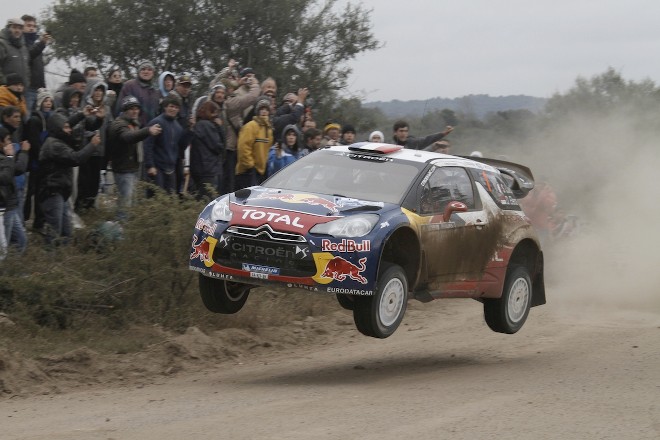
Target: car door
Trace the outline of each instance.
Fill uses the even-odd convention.
[[[483,210],[481,201],[469,174],[464,168],[456,166],[435,166],[427,180],[418,190],[419,212],[423,219],[420,231],[428,279],[431,284],[478,278],[490,256],[483,252],[483,240],[488,232],[489,220],[487,213]],[[446,209],[453,202],[461,202],[460,210]]]

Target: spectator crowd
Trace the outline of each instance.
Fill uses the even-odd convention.
[[[266,178],[299,158],[324,147],[356,142],[356,129],[349,123],[327,122],[320,128],[314,120],[307,87],[286,93],[278,100],[277,82],[271,77],[260,78],[250,67],[240,68],[233,59],[212,79],[205,94],[194,98],[191,87],[196,80],[189,73],[157,72],[153,62],[144,61],[135,66],[135,77],[124,81],[124,71],[116,66],[103,73],[93,66],[71,70],[67,81],[53,91],[46,87],[43,52],[54,39],[46,32],[38,32],[36,17],[26,15],[10,19],[0,33],[0,240],[0,261],[10,255],[9,251],[23,252],[28,244],[26,223],[50,245],[65,243],[71,237],[76,216],[95,208],[106,171],[111,171],[117,195],[117,217],[124,220],[132,203],[138,181],[146,181],[171,193],[192,193],[201,199],[259,184]],[[453,128],[417,140],[408,135],[408,126],[403,120],[394,124],[392,142],[410,148],[448,151],[449,144],[442,140]],[[374,130],[367,139],[373,142],[387,142],[382,132]]]

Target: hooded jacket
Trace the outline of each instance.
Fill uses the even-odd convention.
[[[269,118],[266,116],[262,117],[256,116],[241,129],[238,139],[237,148],[237,157],[236,174],[242,174],[249,171],[253,168],[261,175],[265,175],[267,168],[267,163],[270,146],[274,143],[273,130]]]
[[[158,78],[158,88],[160,92],[162,98],[166,97],[169,93],[175,89],[176,81],[176,79],[175,74],[169,71],[164,71],[166,72],[161,73]],[[169,90],[169,91],[165,89],[164,81],[167,76],[171,76],[173,80],[173,85],[172,90]]]
[[[100,132],[101,138],[101,143],[97,152],[93,155],[98,156],[105,156],[105,146],[107,142],[107,129],[114,119],[110,106],[106,104],[105,98],[107,93],[108,85],[99,78],[93,79],[88,80],[82,101],[83,105],[90,105],[93,107],[99,107],[98,103],[95,103],[93,99],[93,93],[99,86],[103,88],[103,97],[101,103],[104,107],[105,111],[105,117],[101,119],[100,124],[96,124],[97,128]]]
[[[73,167],[77,166],[89,159],[96,149],[95,145],[89,143],[83,148],[77,151],[72,148],[72,137],[63,132],[63,128],[68,119],[60,113],[54,113],[49,118],[47,124],[49,136],[42,146],[39,156],[40,167],[42,178],[39,196],[43,199],[59,193],[65,200],[71,195],[73,184]]]
[[[280,142],[272,146],[269,151],[268,164],[268,176],[272,175],[281,169],[294,162],[308,153],[306,149],[303,148],[301,140],[301,133],[296,125],[291,124],[286,126],[282,132]],[[286,136],[289,131],[294,131],[296,135],[296,142],[292,148],[287,145],[286,140]]]
[[[226,149],[233,151],[237,150],[238,137],[241,130],[243,119],[243,113],[257,103],[260,92],[260,88],[257,81],[252,81],[249,86],[249,90],[246,94],[239,95],[235,92],[231,94],[225,99],[223,111],[224,117],[224,122],[226,122]]]
[[[29,65],[30,57],[28,49],[24,42],[23,38],[16,39],[12,38],[8,28],[5,27],[0,33],[0,84],[6,84],[6,75],[10,73],[16,73],[22,76],[26,88],[30,87],[30,70]]]

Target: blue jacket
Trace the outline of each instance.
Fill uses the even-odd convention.
[[[181,153],[187,146],[188,137],[179,123],[173,118],[169,118],[162,114],[148,122],[148,126],[159,124],[163,131],[157,136],[150,136],[146,138],[143,145],[144,153],[144,167],[147,169],[153,167],[168,173],[176,170],[177,162]]]

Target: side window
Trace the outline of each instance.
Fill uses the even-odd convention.
[[[517,200],[503,178],[500,174],[489,171],[472,169],[471,172],[475,181],[481,184],[486,190],[497,205],[505,209],[520,210],[520,208]]]
[[[449,202],[454,201],[459,201],[465,203],[469,209],[474,209],[474,195],[471,181],[467,173],[463,168],[453,167],[437,167],[435,169],[422,188],[420,200],[420,214],[442,213]]]

